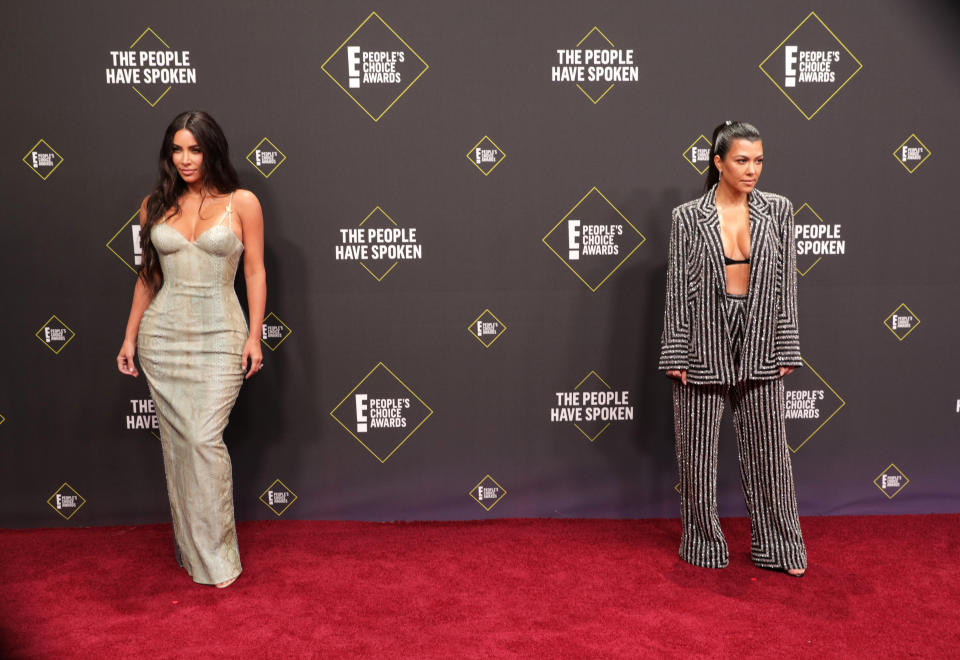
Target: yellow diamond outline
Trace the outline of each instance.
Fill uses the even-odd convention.
[[[380,283],[400,262],[396,261],[378,278],[369,267],[367,267],[364,261],[360,261],[360,265]],[[393,225],[399,227],[399,225],[378,205],[359,223],[358,227],[361,227],[373,214],[379,210]]]
[[[592,375],[599,380],[608,390],[612,389],[607,382],[592,369],[574,388],[575,391],[579,391],[580,386]],[[574,425],[592,444],[611,424],[611,422],[607,422],[605,426],[592,437],[586,432],[576,422]]]
[[[149,32],[169,50],[169,46],[152,28],[147,27],[135,41],[130,45],[128,49],[133,49],[136,44]],[[135,86],[131,85],[131,88],[146,102],[152,107],[156,107],[159,102],[172,88],[172,86],[168,86],[160,95],[156,100],[152,102],[143,95]]]
[[[66,481],[60,486],[54,492],[46,501],[47,503],[55,512],[66,520],[70,520],[86,503],[86,499],[67,482]],[[51,500],[55,500],[56,495],[65,487],[69,488],[79,499],[80,503],[69,516],[63,514],[61,510],[58,510]]]
[[[42,180],[46,181],[60,165],[64,162],[64,158],[48,143],[45,139],[41,138],[26,152],[22,159],[22,161],[28,168],[39,176]],[[60,160],[45,176],[41,174],[27,161],[27,157],[33,152],[40,143],[45,144],[48,149],[55,154]]]
[[[394,30],[376,11],[372,11],[357,27],[323,63],[320,68],[369,116],[377,123],[429,68],[428,63]],[[330,61],[374,15],[408,50],[423,64],[424,68],[376,118],[325,68]]]
[[[381,361],[368,372],[346,396],[330,411],[330,415],[356,440],[382,464],[386,462],[429,418],[434,413],[433,409],[422,400],[412,389]],[[368,446],[348,427],[334,414],[337,409],[359,389],[366,380],[381,366],[393,377],[415,398],[425,407],[428,413],[400,442],[383,460]]]
[[[279,318],[275,313],[271,311],[264,318],[263,324],[272,316],[284,327],[288,330],[287,334],[277,343],[276,347],[271,347],[262,337],[262,330],[261,333],[261,341],[273,352],[293,333],[292,329]]]
[[[892,153],[893,157],[911,174],[915,172],[925,161],[932,153],[930,150],[915,133],[911,133]],[[909,142],[910,138],[914,138],[926,151],[926,155],[911,169],[907,166],[897,154],[907,142]]]
[[[245,159],[262,175],[266,178],[269,178],[280,166],[286,159],[285,154],[270,140],[265,136],[251,150],[247,155]],[[282,157],[279,162],[277,162],[271,170],[269,174],[265,174],[260,167],[256,165],[254,161],[250,160],[250,156],[264,143],[262,142],[267,142],[275,150],[280,153]]]
[[[1,414],[0,415],[0,424],[1,426],[4,422],[6,418]]]
[[[822,225],[823,221],[819,215],[808,203],[804,202],[801,206],[794,211],[794,219],[798,214],[805,206],[818,220]],[[796,265],[795,268],[800,276],[803,277],[808,273],[821,261],[823,257],[819,256],[806,270],[802,271]]]
[[[58,355],[76,336],[75,332],[54,314],[36,331],[35,335],[39,341],[56,355]],[[40,333],[54,318],[65,328],[70,331],[71,335],[69,339],[60,346],[59,349],[55,350],[45,341],[40,337]]]
[[[773,50],[759,65],[760,69],[786,97],[790,100],[791,104],[801,112],[807,120],[811,120],[836,94],[843,89],[863,67],[862,64],[849,49],[820,18],[814,11],[811,11]],[[797,104],[781,86],[763,67],[764,65],[796,31],[800,29],[803,25],[812,15],[821,25],[842,47],[858,65],[858,66],[842,84],[811,114],[809,115]]]
[[[489,136],[485,134],[466,154],[466,158],[484,174],[484,176],[488,176],[507,156],[504,150],[497,145]],[[480,167],[470,155],[475,152],[473,151],[485,140],[489,141],[502,155],[492,167],[486,172]]]
[[[687,155],[687,154],[701,139],[706,141],[708,147],[712,146],[711,140],[701,133],[683,152],[683,158],[701,175],[705,174],[710,166],[710,162],[708,161],[702,170],[699,169]]]
[[[299,499],[297,495],[278,478],[265,489],[258,499],[261,502],[279,518],[293,503]],[[288,502],[286,506],[278,513],[263,499],[269,490],[274,487],[278,483],[288,492],[293,496],[292,500]]]
[[[915,312],[906,305],[907,304],[903,302],[884,319],[883,324],[899,341],[902,341],[921,324],[921,320]],[[901,337],[889,326],[887,325],[887,321],[899,311],[901,307],[906,308],[916,320],[916,324]]]
[[[619,210],[596,186],[593,186],[561,219],[541,240],[577,277],[582,282],[594,293],[631,257],[634,252],[646,242],[646,238]],[[612,269],[610,273],[599,282],[596,287],[592,287],[567,261],[548,244],[547,239],[575,210],[593,191],[596,191],[607,203],[641,238],[640,242]]]
[[[139,208],[121,227],[107,242],[105,245],[107,249],[120,259],[135,275],[139,274],[138,270],[133,266],[132,266],[116,251],[111,247],[111,243],[125,230],[140,213]]]
[[[840,405],[825,419],[794,449],[788,441],[787,445],[791,452],[795,454],[817,433],[846,405],[845,401],[816,369],[815,370],[806,359],[801,357],[802,361],[806,368],[810,370],[831,392],[840,401]]]
[[[476,339],[486,348],[488,348],[507,331],[507,325],[498,318],[488,307],[483,312],[467,326],[467,332]],[[503,329],[492,338],[489,343],[485,342],[470,329],[485,315],[483,314],[488,314],[494,318],[499,323],[502,328]]]
[[[910,481],[910,480],[896,464],[892,463],[887,467],[872,481],[888,499],[892,499],[903,490]],[[895,491],[892,495],[887,494],[877,482],[892,466],[903,478],[905,480],[901,487]]]
[[[507,490],[488,473],[484,478],[479,481],[468,493],[468,495],[484,508],[488,512],[506,496]],[[488,507],[482,502],[474,496],[474,491],[484,483],[488,479],[496,484],[501,491],[501,495]]]
[[[674,488],[673,488],[678,494],[682,494],[680,490],[680,486],[681,482],[678,480],[674,486]]]
[[[611,48],[617,48],[597,26],[593,26],[589,32],[577,43],[576,48],[580,48],[581,44],[595,31],[609,44]],[[578,82],[576,87],[595,105],[614,87],[615,83],[611,83],[607,89],[596,99],[594,100],[592,96],[587,92],[583,88]]]

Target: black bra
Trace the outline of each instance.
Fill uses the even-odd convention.
[[[751,262],[748,256],[746,259],[740,260],[734,260],[724,254],[724,261],[725,265],[748,264]]]

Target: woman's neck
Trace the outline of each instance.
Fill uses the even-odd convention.
[[[721,180],[718,184],[716,189],[715,200],[716,205],[726,208],[741,207],[747,206],[747,194],[737,190],[726,184]]]

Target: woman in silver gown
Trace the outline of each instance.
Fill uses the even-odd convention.
[[[166,131],[160,151],[158,184],[141,205],[140,216],[143,262],[138,275],[124,340],[116,361],[121,374],[139,376],[133,359],[137,349],[158,416],[177,561],[198,583],[226,587],[241,574],[234,519],[231,461],[222,436],[242,382],[263,368],[260,334],[266,300],[262,212],[255,194],[238,188],[237,175],[229,160],[227,141],[214,119],[204,111],[178,114]],[[250,320],[248,328],[234,288],[234,279],[242,255]]]

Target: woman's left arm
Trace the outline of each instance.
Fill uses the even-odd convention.
[[[244,346],[240,366],[247,371],[245,378],[249,378],[260,370],[263,362],[261,340],[267,290],[264,260],[264,235],[262,209],[256,196],[251,191],[239,190],[234,195],[234,205],[241,224],[244,249],[244,260],[243,264],[247,295],[249,322],[249,334]]]
[[[775,334],[775,345],[780,375],[785,376],[803,364],[799,346],[797,293],[796,246],[794,232],[794,213],[792,203],[785,199],[779,218],[780,230],[781,252],[783,258],[780,288],[781,300],[780,298]]]

